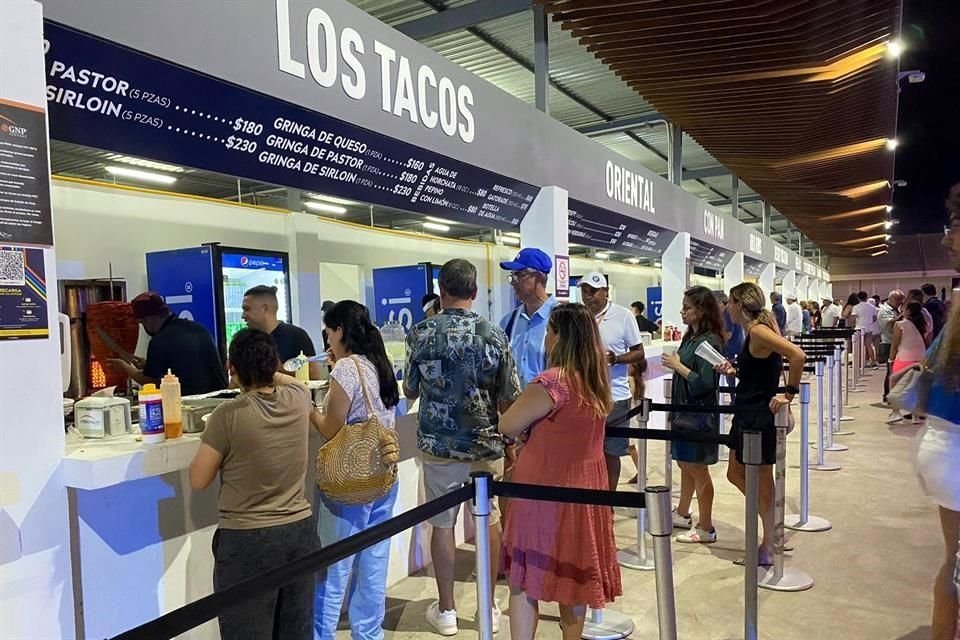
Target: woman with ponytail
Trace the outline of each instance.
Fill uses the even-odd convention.
[[[716,368],[721,374],[738,377],[738,381],[733,405],[737,408],[752,409],[752,413],[737,414],[733,417],[731,434],[739,444],[743,431],[759,431],[762,435],[760,478],[760,515],[763,526],[763,539],[759,551],[759,565],[772,566],[774,549],[774,499],[775,489],[773,467],[776,461],[776,429],[773,416],[784,406],[789,405],[798,393],[806,357],[799,347],[779,335],[775,319],[771,312],[764,308],[765,298],[762,288],[752,283],[743,283],[731,289],[728,305],[730,315],[734,322],[741,326],[746,337],[735,369],[728,361]],[[729,458],[727,477],[740,491],[745,493],[746,479],[742,451],[738,449],[735,456]],[[784,359],[790,364],[789,378],[785,393],[779,396],[776,389],[780,386]],[[758,408],[768,409],[770,413],[757,413]]]
[[[368,418],[366,395],[382,426],[393,429],[395,425],[395,408],[399,401],[399,387],[380,332],[371,322],[366,308],[354,301],[341,301],[328,310],[323,319],[333,369],[324,412],[314,412],[313,423],[322,436],[328,440],[334,437],[344,425],[365,422]],[[350,600],[348,615],[353,639],[383,638],[382,625],[385,613],[385,596],[390,544],[389,539],[362,550],[356,555],[332,565],[317,585],[315,607],[315,637],[324,640],[334,640],[345,594],[353,576],[354,586]],[[339,504],[318,491],[315,502],[318,513],[318,534],[323,545],[327,546],[391,518],[397,495],[397,484],[385,495],[370,503],[355,505]]]
[[[934,582],[934,604],[930,638],[934,640],[954,640],[958,633],[958,593],[954,578],[957,567],[960,535],[960,301],[955,289],[949,322],[926,354],[926,366],[933,369],[932,383],[926,401],[926,424],[918,439],[917,470],[924,489],[938,505],[945,546],[944,562]],[[945,229],[943,244],[955,269],[960,273],[960,182],[951,188],[947,204],[950,215],[950,223]]]

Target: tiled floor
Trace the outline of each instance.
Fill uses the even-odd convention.
[[[877,404],[882,376],[878,371],[865,379],[865,392],[850,395],[860,406],[847,412],[856,420],[847,424],[856,434],[838,438],[850,451],[828,454],[828,459],[844,466],[838,472],[811,472],[811,514],[829,519],[835,527],[826,533],[786,533],[795,549],[787,564],[807,572],[817,581],[812,590],[799,593],[760,592],[760,637],[781,640],[925,640],[929,639],[930,586],[943,554],[936,511],[919,490],[912,468],[913,438],[920,427],[907,424],[886,426],[887,410]],[[725,462],[712,468],[717,494],[714,513],[720,540],[712,546],[673,545],[679,637],[686,640],[730,640],[743,637],[743,572],[730,562],[743,554],[743,497],[725,480]],[[434,580],[426,574],[407,579],[389,591],[386,637],[396,639],[437,637],[423,619],[425,608],[436,597]],[[623,570],[625,594],[612,608],[632,617],[637,626],[633,638],[656,638],[658,627],[653,573]],[[458,559],[458,608],[461,614],[461,637],[474,637],[475,588],[470,576],[474,554],[466,546]],[[787,512],[796,512],[799,493],[799,429],[790,437],[788,475]],[[559,638],[555,606],[544,605],[538,638]],[[650,442],[650,483],[662,483],[663,444]],[[617,516],[617,539],[621,547],[635,543],[635,522],[625,516]],[[507,588],[500,585],[497,594],[503,608],[507,608]],[[509,638],[507,611],[498,638]],[[625,461],[624,479],[634,471]],[[815,425],[817,407],[810,412]]]

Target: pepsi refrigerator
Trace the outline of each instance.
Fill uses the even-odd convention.
[[[276,286],[279,305],[278,319],[289,323],[291,316],[289,264],[289,255],[284,252],[222,246],[218,244],[207,244],[197,247],[146,253],[146,260],[148,288],[162,295],[173,313],[182,318],[192,319],[208,328],[224,357],[228,345],[234,335],[245,326],[242,316],[242,300],[247,290],[258,285]]]

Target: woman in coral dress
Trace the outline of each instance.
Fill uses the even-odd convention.
[[[499,431],[511,438],[528,432],[526,444],[522,448],[511,478],[513,482],[552,486],[607,490],[607,478],[603,450],[605,419],[612,407],[608,370],[594,316],[582,305],[561,303],[550,315],[546,335],[549,369],[535,379],[500,420]],[[517,499],[510,501],[500,562],[511,588],[510,625],[512,640],[532,640],[536,633],[540,601],[559,603],[563,639],[568,640],[581,638],[587,605],[598,609],[622,594],[621,578],[617,562],[612,513],[610,507]]]

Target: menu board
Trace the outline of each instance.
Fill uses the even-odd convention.
[[[69,142],[216,172],[495,228],[508,229],[518,226],[538,193],[539,188],[220,80],[47,20],[45,24],[47,92],[51,137]]]
[[[759,278],[767,264],[761,261],[744,256],[744,274],[751,277]]]
[[[45,115],[42,109],[0,99],[0,241],[19,244],[53,245],[51,217]]]
[[[618,251],[639,256],[658,257],[663,254],[676,235],[676,232],[658,227],[647,222],[576,200],[569,199],[569,237],[571,242],[577,243],[596,248]]]
[[[723,270],[733,257],[734,251],[716,246],[697,239],[691,238],[690,245],[691,257],[691,261],[694,266],[707,269],[718,272]]]

